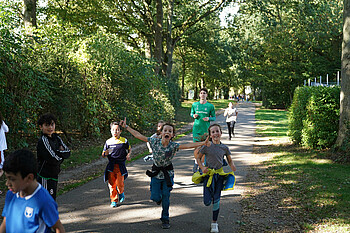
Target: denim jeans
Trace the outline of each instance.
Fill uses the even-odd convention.
[[[172,189],[172,187],[167,187],[165,179],[160,179],[153,177],[151,179],[150,189],[151,191],[151,200],[157,202],[161,201],[162,205],[162,210],[161,219],[164,220],[169,220],[169,216],[170,196],[170,192]],[[171,181],[173,185],[174,184],[173,177],[171,177]]]

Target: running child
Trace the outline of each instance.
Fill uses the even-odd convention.
[[[143,135],[137,131],[126,125],[126,117],[123,122],[122,120],[121,125],[129,132],[134,136],[142,141],[149,142],[152,149],[153,155],[153,162],[152,171],[146,171],[147,175],[151,177],[150,192],[151,190],[151,197],[150,199],[154,201],[158,204],[162,204],[162,211],[161,215],[162,227],[164,229],[170,229],[169,218],[170,192],[174,183],[174,171],[172,163],[172,160],[174,156],[179,149],[188,149],[197,147],[208,143],[208,138],[205,142],[200,142],[184,144],[180,144],[175,142],[171,140],[175,134],[175,129],[174,125],[167,123],[164,124],[161,129],[161,138],[155,138],[147,137]]]
[[[9,155],[4,163],[3,169],[7,179],[6,184],[9,190],[6,195],[5,204],[2,214],[4,218],[0,227],[0,233],[9,232],[39,232],[52,233],[51,229],[58,233],[66,232],[60,220],[56,201],[50,196],[47,190],[42,187],[36,180],[37,172],[37,165],[35,157],[33,153],[27,150],[17,150]]]
[[[192,179],[194,183],[198,183],[203,182],[203,199],[206,206],[213,204],[213,211],[211,227],[211,232],[219,232],[217,223],[219,212],[220,206],[220,202],[221,190],[228,190],[233,189],[234,185],[234,176],[233,172],[237,170],[231,158],[231,153],[228,147],[220,142],[221,138],[222,132],[220,125],[216,124],[212,124],[208,129],[209,135],[212,141],[208,145],[204,145],[197,153],[195,157],[199,166],[203,173],[202,175],[198,172],[194,174]],[[223,161],[225,155],[229,165],[232,170],[232,173],[225,173],[223,170]],[[201,161],[203,156],[205,156],[205,161],[204,165]]]
[[[106,167],[104,179],[106,183],[108,180],[108,186],[110,191],[111,207],[117,207],[117,202],[121,203],[125,200],[124,187],[124,182],[128,175],[125,163],[126,160],[130,161],[131,146],[126,138],[120,136],[122,131],[122,127],[116,122],[113,122],[110,124],[112,137],[106,141],[102,153],[102,157],[108,157],[109,162]]]
[[[60,172],[60,167],[64,159],[70,158],[70,152],[69,148],[65,145],[63,141],[55,132],[55,128],[57,120],[55,116],[51,113],[46,113],[39,117],[38,124],[42,132],[37,144],[37,150],[38,172],[37,180],[44,188],[48,190],[53,199],[56,200],[57,187],[58,181],[58,176]]]

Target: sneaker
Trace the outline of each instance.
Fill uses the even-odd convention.
[[[153,154],[149,154],[151,155],[148,155],[143,158],[144,162],[151,161],[149,160],[153,160]]]
[[[162,229],[169,229],[170,227],[169,220],[161,220],[162,222]]]
[[[110,206],[114,208],[115,207],[117,207],[117,202],[111,202]]]
[[[212,232],[216,233],[219,232],[218,227],[218,223],[211,223],[211,231],[209,232],[214,233]]]
[[[125,200],[125,196],[123,192],[122,194],[119,194],[118,198],[119,196],[119,202],[121,203]]]

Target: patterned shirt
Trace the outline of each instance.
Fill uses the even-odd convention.
[[[164,147],[161,142],[161,139],[157,138],[148,137],[148,142],[149,142],[152,149],[153,155],[153,160],[154,164],[158,167],[165,167],[170,165],[174,156],[179,149],[180,144],[172,141],[170,141],[167,147]],[[159,179],[164,179],[164,175],[162,171],[161,170],[157,176],[154,176]],[[175,171],[172,170],[168,171],[170,176],[172,177],[174,176],[174,172]]]

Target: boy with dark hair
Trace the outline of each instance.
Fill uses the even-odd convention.
[[[0,228],[0,233],[7,232],[41,232],[50,233],[52,228],[56,233],[65,232],[65,230],[60,220],[56,203],[46,190],[36,181],[37,168],[37,164],[33,153],[27,150],[17,150],[6,158],[3,168],[7,179],[6,184],[8,186],[9,190],[6,195],[5,205],[2,214],[4,218]]]
[[[130,161],[131,146],[126,138],[120,136],[122,131],[122,127],[117,122],[113,122],[110,124],[112,137],[106,141],[102,153],[102,157],[108,157],[109,162],[106,167],[104,181],[107,182],[108,180],[108,185],[110,192],[111,203],[110,206],[113,207],[117,207],[118,200],[121,204],[125,199],[124,188],[124,182],[128,175],[125,163],[126,160]]]
[[[60,166],[62,162],[66,159],[70,157],[70,152],[69,148],[65,145],[60,137],[55,132],[55,125],[57,121],[56,117],[50,113],[46,113],[41,116],[38,121],[38,124],[42,132],[37,144],[38,175],[37,179],[40,184],[49,191],[50,195],[56,200],[57,187],[58,181],[58,176],[60,172]]]

